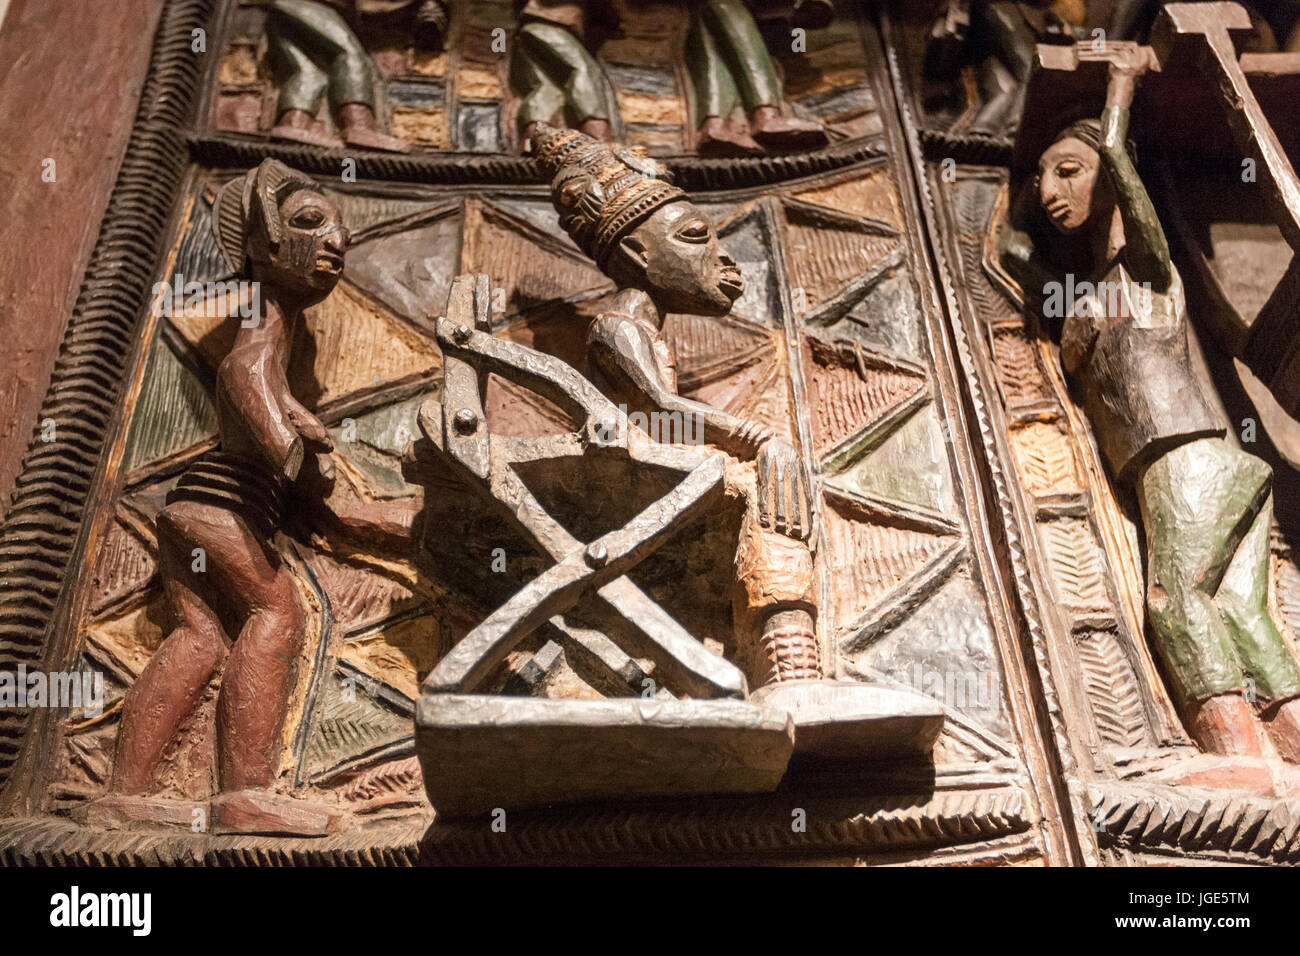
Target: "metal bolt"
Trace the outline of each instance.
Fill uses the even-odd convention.
[[[470,328],[463,324],[457,326],[453,331],[453,339],[457,344],[464,345],[469,341],[471,334]]]
[[[469,409],[459,409],[454,416],[454,426],[457,432],[463,435],[468,435],[472,434],[477,430],[479,421],[476,413]]]
[[[597,568],[602,567],[608,562],[608,553],[606,547],[602,544],[598,542],[588,545],[585,552],[585,558],[590,567]]]

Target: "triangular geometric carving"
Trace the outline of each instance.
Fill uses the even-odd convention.
[[[164,335],[160,334],[154,340],[139,398],[131,414],[124,464],[127,471],[172,457],[213,439],[216,435],[217,423],[215,408],[206,387],[194,372],[182,362]]]
[[[92,574],[90,604],[92,613],[97,614],[134,592],[142,589],[152,580],[158,569],[156,548],[153,542],[145,539],[142,533],[121,518],[117,518],[107,528],[96,556]]]
[[[953,536],[933,534],[900,524],[886,524],[841,499],[827,496],[824,512],[827,549],[825,555],[834,592],[834,626],[837,631],[850,625],[879,603],[882,598],[922,570],[933,557],[953,544]]]
[[[439,629],[437,621],[431,613],[397,620],[372,633],[347,639],[340,645],[338,656],[361,672],[381,682],[412,701],[418,697],[420,683],[437,662],[439,642]]]
[[[809,312],[836,296],[847,284],[872,270],[901,244],[896,234],[882,234],[882,228],[824,209],[786,201],[786,253],[792,297],[800,311]]]
[[[374,238],[356,243],[348,252],[346,270],[348,280],[407,319],[416,323],[427,322],[442,311],[452,278],[457,274],[460,234],[463,223],[458,209],[430,221],[422,221],[400,230],[381,230]]]
[[[809,336],[804,336],[805,367],[809,384],[810,414],[815,455],[820,456],[866,428],[922,390],[926,385],[922,373],[903,369],[849,347],[838,347]]]
[[[679,387],[685,390],[696,388],[718,378],[734,374],[737,370],[762,358],[769,358],[775,348],[772,333],[728,317],[717,318],[672,313],[664,320],[663,333],[672,351],[676,364]]]
[[[366,196],[338,190],[328,190],[327,194],[338,206],[344,224],[356,241],[365,241],[377,226],[429,210],[433,204],[427,200]]]
[[[346,634],[375,625],[388,618],[416,607],[422,603],[423,598],[395,576],[385,575],[375,568],[355,562],[348,562],[319,551],[311,556],[311,566],[322,589],[329,600],[333,618]]]
[[[362,682],[353,677],[348,684],[346,672],[340,671],[326,677],[321,683],[312,710],[311,721],[299,773],[300,777],[312,777],[329,772],[371,753],[414,736],[410,716],[402,714],[380,702]]]
[[[520,314],[557,299],[585,298],[595,291],[610,288],[613,284],[589,260],[566,249],[555,238],[487,203],[470,201],[466,205],[460,272],[488,273],[494,292],[494,312],[498,319]],[[500,299],[496,290],[502,290]]]
[[[955,507],[950,461],[934,405],[928,402],[894,429],[866,454],[853,461],[848,467],[826,479],[829,485],[865,497],[922,508],[943,516],[952,517]]]
[[[746,318],[766,327],[778,328],[782,325],[779,285],[771,239],[769,233],[771,227],[763,206],[756,205],[718,224],[716,228],[723,247],[740,268],[744,284],[744,293],[732,304],[731,315]]]
[[[854,216],[875,220],[901,230],[902,226],[901,208],[892,175],[887,167],[880,166],[848,181],[794,193],[794,198],[812,204]]]
[[[434,344],[402,322],[386,308],[363,294],[346,281],[340,281],[331,295],[307,311],[305,334],[294,345],[288,379],[294,395],[308,407],[321,406],[360,391],[372,391],[403,380],[430,376],[441,367],[441,355]]]

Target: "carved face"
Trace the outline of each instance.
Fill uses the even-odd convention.
[[[278,211],[281,229],[280,241],[275,249],[268,250],[264,264],[268,278],[292,291],[320,299],[332,290],[343,269],[345,252],[351,237],[342,223],[341,215],[336,205],[324,195],[311,189],[297,189],[280,204]]]
[[[743,279],[735,262],[723,249],[713,229],[698,209],[688,201],[678,201],[661,207],[622,240],[618,257],[627,281],[646,290],[664,311],[717,316],[728,314],[732,304],[743,292]]]
[[[1100,158],[1096,150],[1075,137],[1067,137],[1052,144],[1042,155],[1039,162],[1038,190],[1040,203],[1046,215],[1056,229],[1063,234],[1072,234],[1083,228],[1108,199],[1109,192],[1105,178],[1100,176]]]

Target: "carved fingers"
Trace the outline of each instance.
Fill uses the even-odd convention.
[[[758,514],[760,526],[799,540],[807,540],[811,532],[811,485],[806,466],[798,452],[787,442],[773,437],[762,446],[757,459],[757,480]]]
[[[304,440],[327,450],[332,449],[332,441],[324,424],[314,415],[289,395],[284,402],[285,412],[293,428]]]
[[[775,440],[775,435],[770,429],[755,421],[740,418],[731,429],[730,436],[738,451],[738,457],[752,458],[758,455],[761,448]]]

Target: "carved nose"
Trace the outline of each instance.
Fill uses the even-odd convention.
[[[340,226],[337,230],[327,235],[324,242],[326,250],[335,253],[342,255],[351,244],[351,234],[346,227]]]

